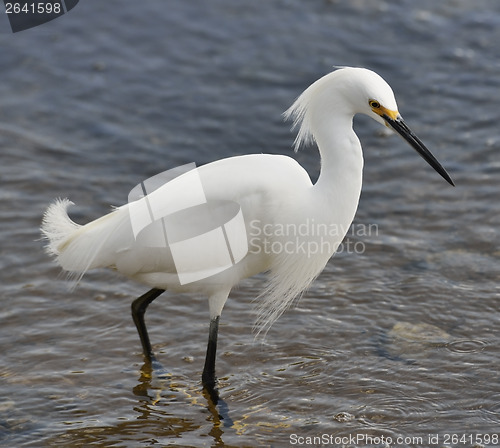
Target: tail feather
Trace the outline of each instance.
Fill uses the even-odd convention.
[[[55,257],[58,263],[64,270],[77,275],[80,279],[88,270],[99,267],[113,267],[116,261],[116,249],[127,247],[128,238],[122,235],[132,235],[128,228],[124,232],[120,232],[126,225],[130,226],[128,219],[121,219],[128,214],[125,210],[117,209],[106,215],[83,226],[74,223],[68,216],[67,209],[73,203],[66,199],[58,200],[49,207],[44,215],[41,228],[42,235],[48,240],[46,251],[51,255]]]
[[[66,199],[57,199],[54,203],[50,205],[44,214],[42,222],[41,231],[43,236],[48,242],[46,246],[46,250],[49,255],[57,257],[60,253],[60,247],[70,235],[74,233],[77,229],[81,227],[70,219],[67,213],[68,207],[74,203]]]

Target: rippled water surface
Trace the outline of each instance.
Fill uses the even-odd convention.
[[[355,1],[296,0],[252,1],[216,0],[127,2],[82,0],[70,13],[39,28],[15,34],[0,33],[1,265],[0,445],[7,447],[288,446],[327,435],[330,446],[383,446],[382,437],[393,446],[495,446],[500,425],[499,184],[500,3],[483,0]],[[186,162],[202,163],[244,153],[272,152],[293,155],[316,178],[320,161],[314,147],[292,154],[293,137],[280,115],[304,88],[337,65],[367,66],[381,73],[395,89],[402,115],[451,173],[458,187],[452,189],[401,140],[365,117],[354,121],[365,150],[365,184],[355,224],[344,245],[296,307],[281,317],[263,341],[253,341],[253,300],[265,284],[265,276],[248,279],[230,297],[221,319],[218,364],[222,402],[215,408],[201,391],[200,378],[208,329],[208,309],[206,299],[171,295],[157,299],[147,316],[154,347],[164,368],[153,372],[143,362],[138,338],[130,316],[130,302],[146,289],[105,270],[91,273],[74,290],[44,253],[38,230],[43,210],[57,196],[74,200],[73,219],[83,223],[126,201],[129,190],[143,179]]]

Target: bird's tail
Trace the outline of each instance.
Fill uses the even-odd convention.
[[[41,228],[42,235],[48,242],[45,247],[48,254],[55,257],[58,257],[64,244],[73,233],[78,230],[81,226],[72,221],[68,216],[67,209],[73,203],[67,199],[58,199],[48,207],[43,217]]]
[[[124,213],[117,209],[102,217],[83,226],[77,224],[69,218],[67,211],[72,202],[66,199],[58,199],[46,211],[42,221],[41,230],[43,237],[47,240],[46,251],[55,258],[59,265],[66,271],[73,274],[79,279],[91,268],[112,266],[115,261],[112,257],[114,251],[103,250],[111,243],[115,243],[115,232],[120,230],[121,220]]]

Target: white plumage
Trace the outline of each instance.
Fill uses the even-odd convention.
[[[153,288],[187,292],[202,292],[208,296],[211,321],[217,320],[232,288],[244,278],[269,270],[269,285],[259,297],[258,330],[266,330],[309,285],[322,270],[343,239],[355,215],[361,190],[363,161],[361,145],[352,128],[353,115],[363,113],[395,129],[446,179],[452,183],[446,172],[404,123],[399,114],[392,90],[380,76],[369,70],[358,68],[341,68],[312,83],[285,114],[299,128],[295,147],[313,141],[317,143],[321,157],[321,172],[316,184],[312,183],[308,174],[294,159],[287,156],[259,154],[227,158],[197,168],[207,201],[233,201],[240,205],[244,220],[249,250],[242,260],[216,275],[192,283],[180,284],[171,251],[164,247],[152,247],[144,241],[162,237],[160,227],[151,225],[139,238],[134,234],[130,219],[130,204],[125,204],[93,222],[80,226],[71,221],[67,214],[68,200],[59,200],[49,207],[43,219],[42,232],[48,240],[47,248],[63,269],[79,276],[94,268],[109,267]],[[167,205],[172,201],[182,202],[194,193],[184,174],[162,186],[149,195],[150,200]],[[193,257],[193,270],[198,265]]]

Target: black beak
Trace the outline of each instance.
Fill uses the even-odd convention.
[[[429,165],[435,169],[447,182],[453,186],[456,186],[450,176],[445,169],[421,141],[411,130],[400,116],[394,120],[387,115],[382,115],[387,124],[408,142]]]

